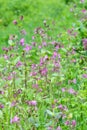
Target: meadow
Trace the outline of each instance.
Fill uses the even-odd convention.
[[[0,0],[0,130],[87,130],[87,0],[48,0],[35,0],[37,1],[27,0],[23,1],[19,0],[8,0],[4,1]]]

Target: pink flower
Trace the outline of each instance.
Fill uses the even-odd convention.
[[[24,20],[22,19],[24,18],[22,14],[20,17],[20,20]]]
[[[32,106],[36,106],[37,105],[37,101],[33,100],[31,101],[27,101],[27,104]]]
[[[65,125],[69,125],[70,123],[70,121],[67,121],[66,120]]]
[[[87,78],[87,74],[83,74],[83,78]]]
[[[6,61],[8,58],[8,57],[5,53],[4,58]]]
[[[72,81],[75,85],[76,83],[76,79],[73,79]]]
[[[60,126],[58,126],[56,130],[62,130]]]
[[[63,110],[63,107],[61,103],[58,107],[59,109]]]
[[[24,46],[24,39],[23,37],[20,41],[20,45]]]
[[[83,38],[85,39],[82,39],[83,47],[84,45],[84,50],[87,50],[87,38]]]
[[[71,88],[67,91],[71,94],[76,94],[75,90],[72,88]]]
[[[17,101],[13,101],[11,104],[11,108],[12,107],[16,106]]]
[[[18,61],[16,65],[16,67],[19,67],[23,65],[24,64],[20,61]]]
[[[26,35],[27,34],[25,30],[23,30],[25,29],[21,30],[21,34]]]
[[[46,76],[48,71],[47,68],[42,68],[44,69],[40,70],[40,72],[42,76]]]
[[[19,118],[17,115],[12,119],[11,119],[10,123],[18,123],[20,119]]]
[[[16,25],[17,23],[16,19],[15,21],[14,19],[13,24]]]
[[[64,88],[62,88],[62,92],[65,92],[67,90]]]
[[[0,108],[4,108],[4,105],[2,104],[0,104]]]
[[[80,0],[81,3],[84,3],[84,0]]]
[[[27,53],[29,51],[33,48],[31,46],[27,45],[26,46],[24,49]]]
[[[72,120],[72,126],[76,126],[76,121],[74,120]]]

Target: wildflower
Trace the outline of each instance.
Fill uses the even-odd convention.
[[[33,100],[31,101],[27,101],[27,104],[31,106],[36,106],[37,105],[37,101]]]
[[[8,57],[5,53],[4,58],[6,61],[8,58]]]
[[[0,94],[2,94],[3,96],[4,93],[5,92],[0,90]]]
[[[4,108],[4,105],[2,104],[0,104],[0,108]]]
[[[48,70],[46,69],[48,68],[42,68],[44,69],[40,70],[41,75],[43,76],[47,75]]]
[[[15,21],[14,19],[13,24],[16,25],[17,23],[16,19]]]
[[[24,64],[20,61],[18,61],[16,65],[16,67],[19,67],[23,65]]]
[[[62,88],[62,92],[65,92],[67,90],[64,88]]]
[[[58,107],[60,110],[63,110],[63,107],[61,103]]]
[[[68,119],[65,123],[65,125],[69,125],[70,123],[70,121]]]
[[[17,115],[12,119],[11,119],[10,123],[18,123],[20,119],[19,118]]]
[[[75,90],[72,88],[71,88],[67,91],[71,94],[76,94]]]
[[[21,22],[22,21],[24,17],[23,16],[22,14],[20,17]]]
[[[11,104],[11,107],[14,107],[15,106],[17,102],[15,101],[14,100]]]
[[[84,45],[84,50],[87,50],[87,38],[83,38],[85,39],[82,39],[83,47]]]
[[[83,78],[87,78],[87,74],[83,74],[83,76],[82,74]]]
[[[76,126],[76,121],[74,120],[72,120],[72,126]]]
[[[31,46],[27,45],[26,46],[24,49],[27,53],[29,51],[33,48]]]
[[[25,29],[21,30],[21,34],[26,35],[27,34],[25,30],[23,30]]]
[[[24,46],[24,39],[23,37],[20,41],[20,45]]]
[[[35,38],[35,36],[32,36],[32,40],[36,39]]]
[[[42,42],[42,45],[45,46],[47,45],[46,42]]]
[[[75,85],[76,83],[76,79],[73,79],[72,81]]]
[[[62,130],[60,126],[58,126],[56,130]]]

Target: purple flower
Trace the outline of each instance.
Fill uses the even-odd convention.
[[[48,71],[47,68],[42,68],[44,69],[40,70],[40,72],[42,76],[46,76]]]
[[[83,47],[84,45],[84,50],[87,50],[87,38],[83,38],[85,39],[82,39]]]
[[[42,42],[42,45],[45,46],[47,45],[46,42]]]
[[[20,61],[18,61],[16,65],[17,68],[23,65],[24,64]]]
[[[15,21],[14,19],[13,24],[16,25],[17,23],[16,19]]]
[[[63,107],[61,103],[58,107],[60,110],[63,110]]]
[[[31,46],[27,45],[26,46],[24,49],[27,53],[29,51],[33,48]]]
[[[67,90],[64,88],[62,88],[62,92],[65,92]]]
[[[70,123],[71,122],[67,120],[65,123],[65,125],[69,125]]]
[[[4,93],[5,92],[0,90],[0,94],[2,94],[3,96]]]
[[[56,130],[62,130],[60,126],[58,126]]]
[[[87,78],[87,74],[83,74],[83,76],[82,74],[83,78]]]
[[[23,37],[20,41],[20,45],[24,46],[24,39]]]
[[[23,30],[25,29],[21,30],[21,34],[26,35],[27,34],[25,30]]]
[[[12,119],[11,119],[10,123],[18,123],[20,119],[19,118],[17,115]]]
[[[4,105],[2,104],[0,104],[0,108],[4,108]]]
[[[36,106],[37,105],[37,101],[33,100],[31,101],[27,101],[27,104],[31,106]]]
[[[71,88],[67,91],[71,94],[76,94],[75,90],[72,88]]]
[[[74,120],[72,120],[72,126],[76,126],[76,121]]]
[[[20,17],[20,20],[24,20],[22,19],[24,18],[22,14]]]
[[[17,101],[13,101],[11,104],[11,108],[12,107],[16,106]]]

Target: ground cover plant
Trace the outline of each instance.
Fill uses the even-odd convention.
[[[18,13],[17,19],[10,19],[9,26],[2,22],[1,29],[6,25],[7,34],[5,39],[1,38],[2,43],[0,58],[0,130],[87,130],[87,12],[86,7],[87,9],[86,1],[82,0],[76,1],[65,0],[59,5],[66,8],[62,12],[63,15],[65,10],[69,11],[68,16],[66,13],[66,17],[60,16],[61,20],[57,24],[57,19],[47,19],[48,13],[45,20],[45,14],[39,22],[43,21],[42,23],[34,25],[30,31],[26,29],[28,27],[26,20],[27,19],[25,10],[25,14]],[[53,1],[48,1],[48,3],[52,5]],[[24,1],[22,8],[24,4],[27,5]],[[4,15],[2,19],[5,19]],[[58,29],[61,25],[61,27],[58,31]],[[9,0],[6,1],[9,3]]]

